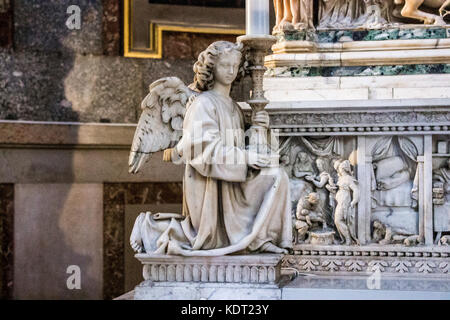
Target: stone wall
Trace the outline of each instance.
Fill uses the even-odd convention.
[[[167,32],[163,35],[163,59],[147,59],[127,58],[123,56],[122,0],[0,0],[0,299],[108,299],[124,293],[141,280],[127,238],[138,210],[175,211],[181,207],[181,182],[183,168],[161,163],[162,154],[156,154],[141,174],[132,175],[127,172],[127,161],[136,123],[140,115],[140,102],[148,92],[148,85],[161,77],[176,76],[188,84],[193,80],[192,66],[198,54],[212,42],[220,39],[234,41],[236,36],[225,35]],[[81,271],[81,290],[69,290],[65,283],[69,276],[66,272],[68,265],[78,265]],[[81,30],[71,30],[66,27],[67,9],[72,4],[81,8]]]
[[[122,46],[122,22],[121,1],[113,0],[81,0],[75,1],[61,0],[36,0],[32,1],[16,0],[10,9],[0,13],[1,34],[0,40],[0,119],[19,120],[136,123],[140,113],[139,104],[148,91],[148,85],[159,78],[173,74],[189,84],[193,77],[192,66],[195,58],[209,43],[220,38],[233,41],[236,37],[229,35],[217,35],[181,33],[168,33],[164,35],[163,60],[126,58],[121,56]],[[81,8],[81,30],[71,30],[66,27],[66,22],[69,16],[65,11],[73,3]],[[15,23],[12,31],[12,19]]]
[[[162,154],[158,152],[138,175],[132,175],[127,173],[127,160],[135,126],[130,124],[99,124],[35,123],[11,121],[0,121],[0,298],[29,299],[109,299],[125,293],[126,281],[131,287],[139,282],[140,271],[136,272],[136,268],[128,242],[131,227],[137,214],[145,210],[180,212],[182,195],[181,182],[183,167],[161,162]],[[66,285],[68,277],[67,268],[72,265],[80,267],[82,288],[71,290]]]

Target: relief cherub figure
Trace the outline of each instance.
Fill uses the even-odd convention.
[[[330,194],[330,190],[335,187],[334,181],[331,175],[331,171],[328,167],[327,162],[324,157],[320,157],[316,159],[316,166],[320,175],[314,176],[309,175],[305,176],[305,180],[311,182],[315,187],[320,200],[321,211],[323,212],[327,223],[331,225],[333,221],[333,210],[335,206],[334,202],[334,198]]]
[[[186,163],[183,181],[183,217],[160,213],[141,213],[136,220],[130,239],[132,247],[138,252],[192,256],[219,256],[234,253],[259,252],[286,253],[292,246],[292,228],[288,176],[282,168],[270,164],[270,156],[245,148],[244,117],[239,105],[230,97],[230,87],[244,68],[243,45],[224,41],[213,42],[200,56],[194,66],[195,77],[193,84],[187,87],[178,78],[164,78],[150,86],[150,92],[141,105],[144,110],[137,128],[130,156],[130,172],[137,172],[151,153],[164,149],[164,160]],[[269,118],[266,111],[258,111],[252,117],[252,123],[268,128]]]
[[[297,235],[298,241],[305,241],[309,230],[313,228],[317,228],[321,225],[323,230],[327,228],[326,220],[324,220],[320,205],[319,204],[319,198],[318,194],[313,192],[304,197],[300,199],[297,205],[296,214],[295,228],[297,229]]]

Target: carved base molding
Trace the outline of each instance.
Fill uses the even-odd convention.
[[[223,256],[219,257],[194,257],[172,256],[140,254],[134,255],[143,265],[143,276],[145,280],[150,280],[154,282],[186,282],[209,283],[229,283],[252,284],[277,284],[280,279],[281,261],[282,255],[271,254],[255,255]]]
[[[233,283],[217,283],[185,282],[181,283],[173,282],[154,282],[147,280],[136,286],[134,291],[117,298],[117,300],[231,300],[282,300],[282,291],[283,289],[273,284],[263,284],[253,283],[249,284]]]
[[[285,270],[293,269],[299,273],[322,275],[367,275],[379,271],[383,275],[401,277],[405,276],[410,277],[429,277],[450,278],[450,246],[428,247],[408,247],[397,245],[380,246],[376,245],[360,246],[324,246],[298,245],[294,247],[294,255],[289,255],[284,257],[282,267]]]

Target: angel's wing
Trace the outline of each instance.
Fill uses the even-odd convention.
[[[129,160],[129,173],[137,173],[141,167],[150,157],[152,153],[163,150],[169,147],[173,147],[181,138],[183,121],[186,109],[186,105],[190,99],[198,93],[188,88],[179,78],[173,77],[166,77],[158,80],[152,83],[149,88],[149,93],[144,99],[140,105],[143,110],[138,123],[133,140]]]

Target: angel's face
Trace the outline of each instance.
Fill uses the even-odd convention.
[[[224,53],[220,55],[215,65],[214,70],[214,79],[221,84],[226,86],[232,84],[236,78],[239,68],[241,60],[241,54],[235,50],[230,52]]]

